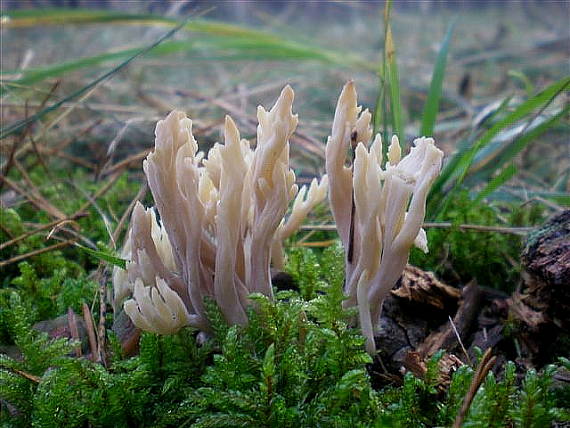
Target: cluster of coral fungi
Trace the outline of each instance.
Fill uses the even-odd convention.
[[[384,299],[402,273],[413,244],[427,252],[426,235],[422,228],[428,192],[441,167],[443,154],[429,137],[416,139],[408,155],[402,158],[398,138],[393,136],[385,165],[380,134],[372,140],[371,113],[358,107],[354,84],[350,82],[345,85],[338,101],[331,134],[326,145],[326,175],[299,189],[289,164],[290,150],[289,140],[299,120],[292,112],[294,93],[290,86],[285,87],[271,111],[258,107],[257,141],[254,149],[240,134],[232,119],[226,116],[224,144],[215,144],[205,157],[192,134],[192,121],[182,112],[174,111],[156,125],[155,149],[144,162],[143,166],[156,207],[146,209],[138,203],[133,212],[130,231],[122,255],[129,260],[126,270],[116,268],[113,279],[115,308],[122,306],[135,325],[144,330],[161,334],[173,334],[186,325],[208,332],[208,321],[204,311],[204,297],[213,298],[229,323],[243,325],[247,323],[246,311],[251,292],[272,296],[270,266],[282,267],[284,263],[283,241],[295,232],[312,209],[329,195],[330,204],[346,257],[345,306],[358,306],[360,328],[367,340],[367,352],[375,353],[374,336]],[[354,154],[351,165],[347,160],[350,151]]]

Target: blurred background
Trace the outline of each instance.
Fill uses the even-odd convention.
[[[59,229],[60,243],[81,240],[86,247],[118,249],[134,197],[144,197],[141,163],[153,144],[154,123],[174,108],[183,110],[193,119],[195,135],[203,151],[221,139],[224,114],[232,115],[245,138],[255,138],[257,104],[270,107],[285,84],[291,84],[296,93],[294,108],[301,121],[292,142],[292,163],[301,183],[324,172],[324,144],[329,133],[338,94],[346,80],[355,79],[361,105],[375,111],[375,129],[387,138],[397,132],[405,152],[416,135],[433,135],[446,153],[446,169],[435,186],[428,211],[428,220],[484,223],[509,227],[529,226],[570,205],[568,107],[570,41],[569,24],[570,3],[566,1],[395,1],[391,3],[371,1],[86,1],[21,1],[2,1],[1,36],[2,208],[17,210],[24,223],[63,221],[85,210],[95,213],[77,229]],[[469,266],[450,268],[449,257],[442,248],[431,261],[417,261],[461,278],[471,275]],[[30,246],[3,255],[9,260],[29,254]],[[517,264],[500,252],[501,262],[511,267]],[[468,208],[457,213],[458,199]],[[325,212],[319,222],[331,221]],[[5,227],[6,236],[18,235]]]

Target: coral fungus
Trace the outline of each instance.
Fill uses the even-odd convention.
[[[152,208],[145,210],[139,203],[134,209],[130,233],[123,254],[129,261],[126,272],[117,269],[114,274],[115,308],[130,294],[131,298],[124,303],[125,311],[140,329],[171,335],[187,324],[208,331],[208,323],[204,311],[203,299],[208,296],[215,300],[229,323],[242,325],[247,323],[246,311],[249,294],[256,292],[272,297],[270,262],[272,258],[277,265],[283,265],[282,241],[293,233],[313,206],[326,198],[327,184],[326,176],[298,192],[294,173],[289,167],[289,139],[298,124],[297,116],[292,114],[293,91],[288,85],[283,90],[274,107],[269,112],[259,106],[256,149],[252,149],[248,141],[242,139],[231,117],[225,117],[225,144],[215,144],[204,160],[192,133],[192,123],[183,112],[174,111],[157,124],[155,147],[144,162],[143,167],[161,220],[159,225]],[[295,198],[292,214],[284,221],[290,201]]]
[[[272,297],[270,263],[279,268],[283,267],[282,241],[293,233],[314,206],[325,199],[330,179],[330,202],[340,238],[346,251],[346,306],[358,306],[360,323],[369,354],[375,353],[374,328],[378,323],[383,301],[402,273],[413,243],[427,252],[426,235],[422,228],[428,192],[441,167],[443,154],[429,137],[416,139],[410,153],[402,159],[398,138],[394,136],[388,150],[388,160],[383,168],[382,140],[378,134],[371,145],[370,113],[358,108],[354,84],[350,82],[345,85],[338,101],[331,134],[326,147],[326,175],[298,191],[293,171],[289,167],[289,140],[297,125],[297,116],[292,114],[293,89],[285,87],[275,105],[269,112],[259,106],[256,149],[252,149],[246,140],[242,140],[232,118],[225,117],[225,144],[216,144],[203,160],[192,132],[192,122],[183,113],[175,111],[157,124],[155,148],[145,161],[143,166],[161,220],[159,224],[152,208],[145,210],[139,203],[134,209],[130,234],[123,255],[130,259],[126,273],[117,269],[114,276],[116,306],[132,294],[124,304],[125,311],[137,326],[145,330],[165,334],[174,333],[186,324],[208,331],[208,322],[204,313],[203,299],[208,296],[215,300],[229,323],[243,325],[247,323],[248,294],[256,292]],[[346,165],[349,149],[354,151],[353,165]],[[284,221],[289,204],[294,199],[291,215]]]

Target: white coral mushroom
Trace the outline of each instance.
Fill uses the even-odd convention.
[[[136,326],[144,330],[160,334],[167,335],[175,333],[182,327],[193,324],[192,316],[188,312],[182,300],[177,293],[170,288],[162,278],[156,277],[156,286],[150,287],[145,287],[140,277],[135,281],[133,298],[126,301],[124,305],[125,311]]]
[[[241,140],[235,123],[227,116],[225,124],[225,144],[215,144],[204,160],[192,133],[192,122],[181,112],[174,111],[156,125],[155,149],[142,164],[161,220],[159,225],[152,209],[145,209],[138,203],[133,212],[131,227],[123,255],[129,259],[126,273],[117,269],[114,273],[115,308],[131,293],[133,297],[124,304],[125,311],[139,328],[157,333],[170,334],[187,325],[209,330],[203,303],[205,297],[214,298],[228,322],[245,325],[249,294],[256,291],[272,297],[270,266],[272,246],[289,236],[313,207],[326,196],[326,178],[311,185],[308,192],[304,188],[294,204],[293,212],[287,222],[281,223],[289,204],[298,192],[294,173],[289,167],[289,139],[297,125],[297,116],[292,114],[293,91],[288,85],[283,91],[271,111],[258,107],[258,128],[256,149],[252,150],[247,140]]]
[[[427,194],[441,167],[443,153],[436,148],[432,138],[418,138],[407,156],[403,157],[397,137],[392,138],[384,167],[380,135],[366,148],[372,136],[370,125],[371,114],[358,108],[354,83],[348,82],[340,95],[326,151],[326,176],[298,192],[294,173],[289,167],[289,139],[298,124],[297,116],[292,114],[293,90],[286,86],[270,112],[259,106],[256,149],[252,150],[247,141],[241,139],[235,123],[228,117],[225,124],[225,144],[215,144],[204,160],[192,133],[192,122],[181,112],[173,112],[157,124],[155,149],[142,164],[161,219],[160,225],[153,212],[137,204],[133,213],[132,226],[123,254],[130,259],[126,274],[117,270],[114,274],[115,306],[131,293],[134,297],[125,303],[125,311],[139,328],[163,334],[171,334],[187,324],[207,331],[208,325],[203,304],[204,297],[214,298],[226,318],[232,324],[245,324],[249,293],[260,292],[271,297],[270,258],[277,267],[283,266],[282,242],[297,229],[310,210],[324,199],[329,188],[331,206],[341,240],[346,250],[346,306],[358,305],[360,326],[367,340],[367,351],[375,353],[374,334],[384,299],[401,274],[413,244],[427,252],[427,238],[421,226],[424,219]],[[348,150],[354,151],[353,165],[346,166]],[[294,199],[290,217],[284,222],[289,202]]]
[[[388,162],[382,169],[382,142],[378,134],[368,150],[365,145],[371,138],[369,111],[361,113],[356,101],[356,93],[353,83],[349,82],[345,86],[339,98],[332,130],[326,149],[326,167],[330,182],[330,200],[340,237],[346,252],[346,282],[345,291],[348,297],[345,304],[349,306],[358,305],[361,329],[367,340],[366,346],[369,353],[375,353],[374,329],[379,320],[383,301],[402,273],[408,258],[410,249],[415,242],[422,250],[427,251],[427,241],[425,233],[421,228],[425,215],[425,205],[428,192],[441,167],[443,153],[435,147],[433,138],[417,138],[410,153],[401,160],[401,151],[398,139],[394,136],[388,151]],[[355,147],[355,157],[353,167],[345,166],[348,150]]]

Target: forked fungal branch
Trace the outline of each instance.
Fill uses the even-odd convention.
[[[371,114],[357,106],[355,85],[351,81],[344,86],[337,105],[331,134],[326,145],[326,175],[299,190],[295,182],[295,175],[289,166],[289,140],[298,123],[297,116],[292,114],[293,90],[287,85],[270,111],[258,106],[257,144],[254,150],[241,136],[232,118],[226,116],[224,144],[215,144],[204,159],[192,134],[192,123],[183,112],[174,111],[157,124],[154,151],[149,154],[143,166],[160,218],[158,223],[154,210],[137,204],[133,212],[130,231],[122,255],[129,260],[126,271],[116,268],[113,276],[115,309],[121,305],[138,328],[161,334],[171,334],[188,325],[208,332],[209,326],[204,311],[203,300],[207,295],[215,300],[229,323],[243,325],[247,323],[248,294],[259,292],[272,297],[270,265],[282,269],[284,262],[283,241],[295,232],[312,209],[326,198],[328,187],[330,203],[340,238],[346,251],[346,306],[358,306],[360,324],[369,354],[375,353],[374,334],[384,299],[403,271],[413,243],[427,252],[426,234],[421,227],[424,219],[427,194],[440,169],[443,155],[431,138],[417,138],[410,153],[402,159],[398,138],[393,136],[388,152],[388,161],[383,168],[382,142],[379,134],[368,148],[372,135],[370,126]],[[345,165],[349,147],[353,151],[352,166]],[[289,204],[294,199],[290,215],[284,220]]]

